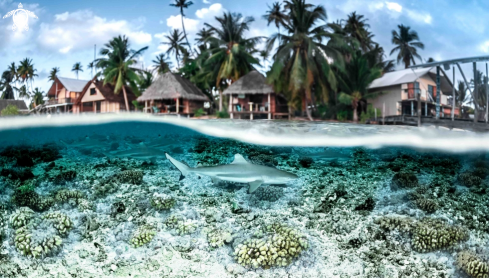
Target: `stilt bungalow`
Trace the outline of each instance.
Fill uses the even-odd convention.
[[[252,71],[239,79],[226,89],[223,94],[229,96],[229,104],[228,111],[231,117],[231,118],[246,119],[274,119],[278,117],[288,117],[288,107],[286,99],[282,95],[275,93],[273,87],[267,83],[265,76],[257,71]]]
[[[48,96],[49,100],[41,107],[37,110],[41,111],[53,113],[73,113],[73,104],[80,95],[89,80],[81,80],[62,77],[56,77],[53,83],[48,92]]]
[[[108,83],[104,85],[102,81],[98,81],[95,77],[93,80],[87,83],[79,96],[74,103],[73,108],[74,113],[114,113],[128,111],[125,104],[124,95],[122,90],[116,95],[114,91],[114,86]],[[137,99],[130,87],[125,87],[130,108],[129,111],[134,111],[135,107],[131,102]]]
[[[169,72],[159,76],[143,93],[137,100],[144,103],[145,112],[164,113],[192,116],[198,109],[204,108],[204,103],[210,101],[208,97],[198,88],[193,83],[177,74]]]

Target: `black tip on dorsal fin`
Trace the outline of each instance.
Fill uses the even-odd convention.
[[[180,181],[184,179],[185,178],[181,173],[179,180]]]

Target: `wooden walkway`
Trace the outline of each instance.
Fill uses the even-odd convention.
[[[489,124],[481,121],[475,122],[471,119],[459,119],[455,118],[453,122],[450,117],[444,117],[437,120],[435,117],[427,116],[421,116],[421,126],[439,126],[451,129],[456,129],[469,130],[479,132],[489,132]],[[366,121],[367,124],[404,125],[417,126],[418,122],[418,116],[402,115],[397,116],[387,116],[384,118],[370,119]]]

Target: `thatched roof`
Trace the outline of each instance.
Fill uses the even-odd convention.
[[[208,97],[198,88],[194,84],[188,80],[176,74],[169,72],[160,76],[154,81],[150,87],[146,89],[142,95],[136,100],[140,101],[155,100],[180,98],[185,99],[194,100],[209,101]]]
[[[265,94],[274,93],[273,87],[267,83],[265,76],[257,71],[252,71],[239,79],[226,89],[223,94],[227,95],[234,94]]]
[[[25,102],[22,100],[1,99],[0,99],[0,111],[4,109],[9,105],[13,105],[17,107],[20,110],[26,110],[28,109]]]

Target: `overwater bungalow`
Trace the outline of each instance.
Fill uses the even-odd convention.
[[[246,119],[274,119],[280,117],[288,117],[288,107],[286,99],[282,95],[275,93],[273,87],[267,83],[265,76],[257,71],[251,71],[251,72],[237,80],[223,92],[224,95],[228,95],[230,100],[228,110],[231,118]]]
[[[54,113],[73,113],[73,104],[80,95],[89,80],[81,80],[62,77],[56,77],[48,92],[48,96],[49,100],[41,107],[36,110]]]
[[[108,83],[104,85],[102,80],[98,80],[94,78],[86,84],[78,98],[75,101],[73,107],[73,113],[115,113],[125,111],[127,111],[125,103],[123,91],[122,90],[117,94],[115,95],[114,86]],[[132,102],[137,99],[131,88],[126,86],[125,88],[130,108],[129,111],[136,110]]]
[[[177,74],[167,72],[156,79],[149,88],[147,88],[141,96],[137,100],[144,103],[145,112],[163,113],[183,115],[191,116],[199,109],[204,107],[204,103],[210,101],[208,97],[198,88],[193,83]]]

